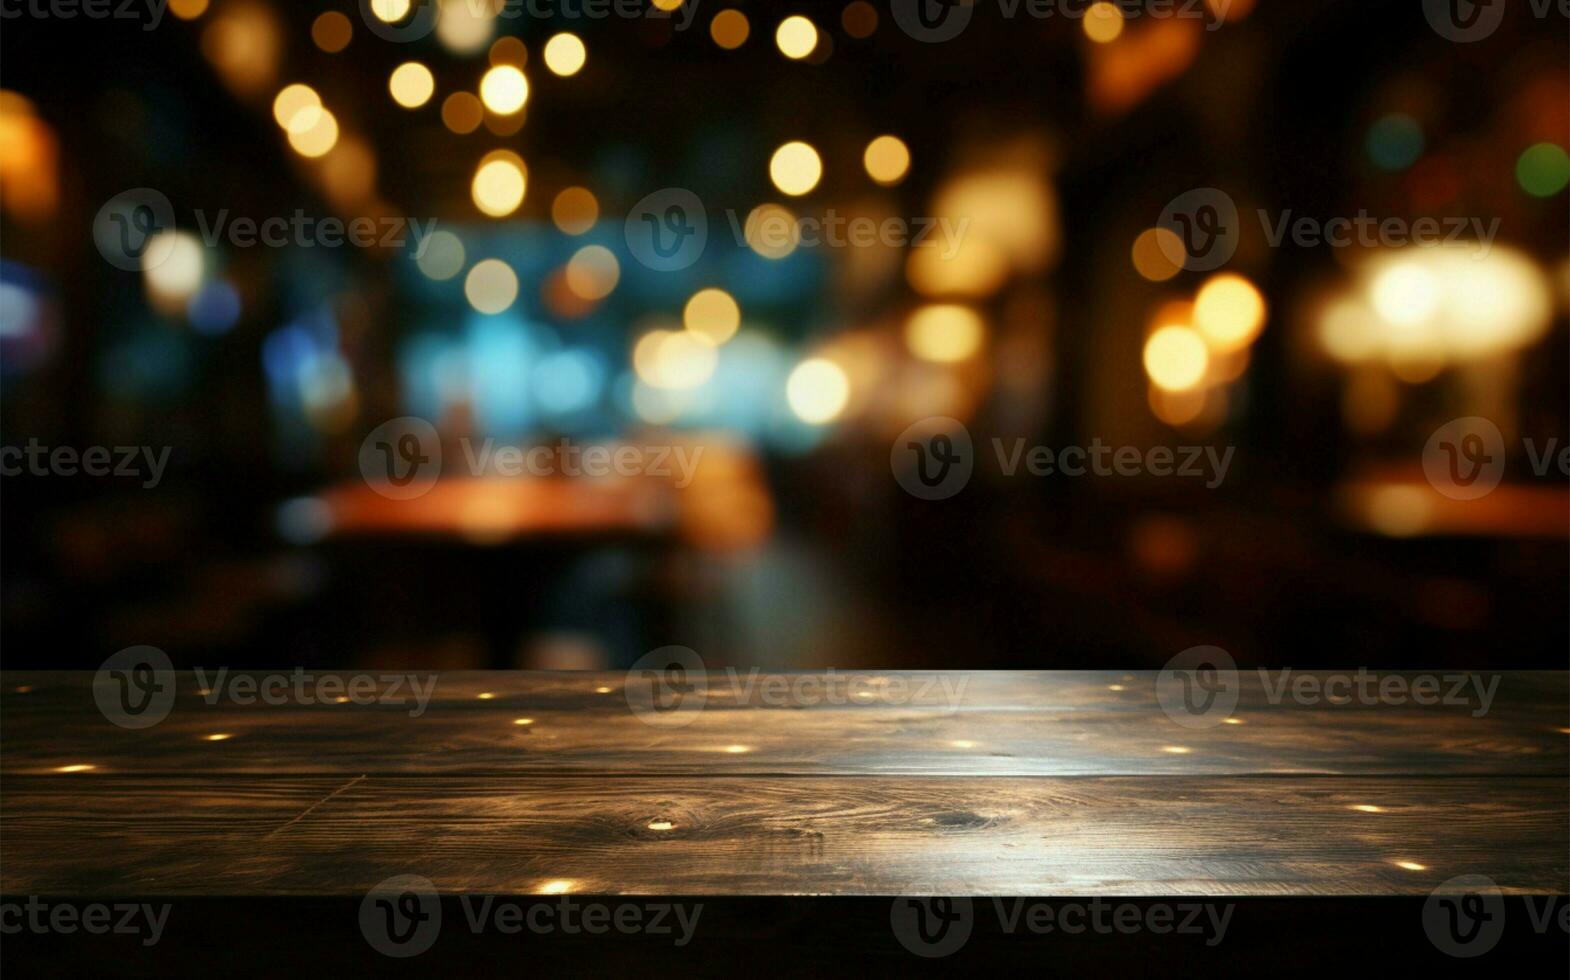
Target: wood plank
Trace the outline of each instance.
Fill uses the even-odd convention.
[[[787,686],[825,675],[718,675],[685,728],[652,727],[628,706],[625,673],[441,673],[423,714],[410,704],[237,704],[225,697],[210,705],[196,676],[182,672],[174,710],[157,726],[133,731],[110,724],[94,706],[90,672],[8,673],[0,706],[1,773],[45,773],[67,765],[92,765],[101,773],[229,772],[262,774],[709,773],[721,766],[726,774],[1180,775],[1269,773],[1562,776],[1570,769],[1570,740],[1566,740],[1567,683],[1563,672],[1501,673],[1488,713],[1477,717],[1474,705],[1274,704],[1262,677],[1243,671],[1235,723],[1197,730],[1178,726],[1156,702],[1156,672],[867,672],[855,688],[871,696],[835,705],[823,693],[778,704],[764,696],[774,679]],[[888,696],[895,681],[928,694],[916,704]],[[355,675],[326,672],[344,685]]]
[[[994,778],[990,777],[529,777],[178,777],[139,775],[86,778],[11,776],[0,804],[0,888],[10,894],[274,895],[355,894],[394,874],[422,874],[444,891],[538,893],[556,881],[577,892],[640,894],[771,894],[1335,895],[1422,894],[1455,874],[1486,873],[1508,891],[1560,892],[1567,881],[1567,802],[1563,778],[1217,777]]]

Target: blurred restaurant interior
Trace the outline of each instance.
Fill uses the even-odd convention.
[[[1456,44],[1431,28],[1416,0],[1203,0],[1203,17],[1140,16],[1139,5],[1064,4],[1075,16],[1009,18],[981,0],[961,37],[928,44],[901,29],[887,3],[643,0],[637,17],[570,17],[572,5],[466,0],[171,0],[159,25],[89,18],[4,21],[0,105],[0,444],[169,449],[161,475],[7,471],[0,500],[0,637],[8,668],[94,668],[116,649],[150,643],[181,667],[618,668],[667,643],[694,648],[710,667],[1153,668],[1192,645],[1220,645],[1244,665],[1561,668],[1570,639],[1570,498],[1562,472],[1534,466],[1525,448],[1569,439],[1570,63],[1564,19],[1514,10],[1487,40]],[[1036,446],[1233,446],[1226,479],[1005,474],[993,439]],[[468,465],[483,445],[702,447],[689,483],[666,475],[502,475]],[[1495,421],[1508,451],[1503,483],[1486,497],[1458,503],[1424,480],[1423,449],[1437,427],[1467,415]],[[950,499],[924,500],[903,489],[889,462],[901,432],[926,417],[960,419],[975,441],[975,477]],[[363,445],[378,425],[412,415],[436,427],[444,469],[427,494],[401,501],[378,493],[362,475]],[[1269,239],[1278,220],[1365,215],[1492,228],[1489,247]],[[629,243],[639,202],[670,187],[695,195],[708,219],[703,254],[681,269],[644,260]],[[107,261],[92,231],[119,194],[151,187],[173,206],[156,265],[126,269]],[[1191,268],[1159,218],[1180,194],[1220,190],[1240,214],[1235,255],[1217,268]],[[297,216],[416,230],[392,243],[328,245]],[[283,244],[243,243],[214,221],[289,219]],[[834,238],[859,218],[929,233],[925,247],[887,235]],[[377,30],[431,13],[434,29],[406,41]]]

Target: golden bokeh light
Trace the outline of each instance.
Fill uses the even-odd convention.
[[[1378,273],[1372,282],[1370,296],[1375,311],[1388,322],[1400,326],[1412,326],[1425,322],[1439,311],[1443,297],[1441,280],[1435,272],[1417,261],[1399,261],[1391,264]]]
[[[1114,3],[1098,0],[1085,11],[1082,20],[1082,27],[1086,36],[1096,43],[1109,43],[1120,36],[1124,28],[1124,16],[1120,8]]]
[[[473,94],[465,91],[451,93],[444,101],[441,110],[442,122],[449,130],[457,134],[464,135],[474,132],[481,124],[484,118],[484,107],[479,98]]]
[[[200,287],[203,281],[206,263],[202,244],[196,237],[185,232],[166,231],[155,234],[147,243],[142,256],[144,277],[149,297],[158,308],[167,310],[180,308]]]
[[[800,227],[794,214],[782,205],[770,202],[755,207],[749,214],[744,226],[744,237],[748,246],[761,257],[772,259],[780,259],[792,254],[800,242]]]
[[[353,36],[353,27],[348,17],[337,11],[328,11],[318,16],[313,23],[311,30],[312,40],[319,49],[327,53],[339,53],[349,45]]]
[[[906,345],[912,354],[921,359],[938,363],[953,363],[963,361],[973,356],[981,347],[985,333],[983,321],[977,312],[966,306],[955,304],[931,304],[917,309],[906,321],[904,335]]]
[[[883,135],[871,140],[864,152],[863,161],[867,172],[874,181],[883,186],[897,185],[907,174],[911,160],[908,146],[894,135]]]
[[[386,23],[395,23],[408,16],[412,6],[412,0],[370,0],[369,5],[372,14],[378,19]]]
[[[1388,537],[1411,537],[1419,534],[1429,527],[1433,514],[1433,495],[1431,490],[1403,484],[1378,485],[1363,494],[1360,501],[1362,516],[1375,531]]]
[[[1148,337],[1143,350],[1143,360],[1146,372],[1153,384],[1167,391],[1186,391],[1199,385],[1204,379],[1209,363],[1209,351],[1199,332],[1184,326],[1170,325],[1159,327]]]
[[[652,0],[653,6],[662,11],[669,13],[678,10],[682,5],[685,0]]]
[[[1197,387],[1184,391],[1167,391],[1151,383],[1147,393],[1148,404],[1153,414],[1160,420],[1170,426],[1181,427],[1197,421],[1204,414],[1207,407],[1207,393],[1205,389]]]
[[[645,333],[635,344],[632,357],[634,371],[642,382],[658,389],[673,391],[689,390],[701,386],[712,377],[718,362],[718,354],[715,344],[705,336],[688,331],[658,328]]]
[[[168,0],[168,10],[177,18],[183,20],[195,20],[208,10],[210,0]]]
[[[345,211],[352,210],[368,202],[374,193],[377,165],[374,151],[365,140],[346,135],[340,139],[333,149],[321,158],[319,173],[323,192],[335,206]]]
[[[330,111],[322,108],[314,112],[310,109],[306,109],[297,114],[289,131],[288,138],[291,145],[299,154],[308,158],[318,158],[329,152],[337,143],[339,131],[336,119]],[[309,126],[299,127],[300,120],[305,117],[310,117],[312,121]]]
[[[508,35],[499,38],[492,44],[488,52],[488,60],[491,65],[510,65],[522,69],[527,63],[527,48],[522,40],[512,35]]]
[[[619,261],[609,249],[601,245],[588,245],[579,249],[570,259],[565,269],[565,282],[569,289],[580,298],[588,300],[601,300],[615,289],[620,277]]]
[[[948,296],[981,297],[988,296],[1001,288],[1009,273],[1008,255],[991,240],[969,233],[944,247],[935,245],[910,249],[906,267],[907,279],[915,290],[925,296],[940,297]]]
[[[492,217],[503,217],[512,213],[520,206],[526,193],[527,169],[522,159],[510,150],[498,150],[484,156],[477,168],[471,184],[471,194],[476,207],[483,213]]]
[[[461,239],[451,231],[439,230],[427,236],[423,250],[416,258],[417,267],[427,277],[436,281],[446,281],[457,275],[461,270],[466,259],[466,253]]]
[[[739,306],[733,297],[723,289],[712,287],[697,291],[687,302],[683,311],[683,321],[686,329],[702,335],[716,345],[721,345],[733,337],[739,328],[741,316]]]
[[[543,56],[547,68],[556,75],[566,77],[574,75],[582,69],[586,63],[587,51],[581,39],[569,32],[562,32],[551,37],[544,47]]]
[[[495,20],[504,4],[498,0],[439,0],[435,32],[437,39],[445,49],[458,54],[475,54],[485,47],[495,33]]]
[[[819,425],[831,422],[841,414],[849,400],[850,390],[849,378],[842,367],[828,358],[816,357],[802,361],[788,376],[786,386],[787,404],[799,419],[810,424]]]
[[[1250,281],[1239,275],[1228,273],[1213,276],[1199,290],[1194,301],[1193,324],[1213,348],[1219,351],[1234,351],[1250,345],[1263,328],[1266,316],[1266,306],[1263,296]]]
[[[710,23],[710,36],[721,49],[733,50],[743,45],[750,35],[750,23],[745,14],[738,10],[731,8],[718,12]]]
[[[434,77],[429,69],[419,62],[411,61],[400,65],[390,74],[388,86],[393,99],[402,107],[411,109],[421,107],[430,100],[434,93],[435,87]]]
[[[232,2],[207,19],[200,41],[203,54],[215,67],[227,87],[247,97],[258,95],[273,83],[276,77],[283,40],[277,17],[271,8],[252,2]]]
[[[521,110],[529,98],[529,83],[523,73],[514,65],[498,65],[489,69],[482,78],[480,86],[480,96],[487,109],[500,115],[512,115]]]
[[[1161,282],[1170,279],[1183,268],[1168,256],[1183,254],[1184,247],[1181,239],[1174,233],[1164,228],[1151,228],[1141,232],[1131,247],[1131,260],[1136,271],[1148,281]]]
[[[841,15],[841,25],[851,38],[864,39],[872,35],[877,29],[879,18],[876,8],[865,0],[856,0],[844,8]]]
[[[816,187],[822,175],[822,162],[817,152],[811,145],[801,141],[791,141],[779,147],[771,157],[769,168],[771,180],[780,191],[791,196],[800,196],[806,194]]]
[[[778,25],[775,36],[776,44],[781,53],[794,60],[804,59],[811,54],[818,42],[818,32],[814,24],[806,16],[793,15],[786,18]]]
[[[570,235],[581,235],[592,229],[599,216],[599,204],[593,193],[586,188],[574,186],[563,189],[554,198],[551,207],[552,221],[561,232]]]
[[[287,131],[292,131],[296,128],[307,129],[316,121],[321,102],[319,95],[313,88],[302,83],[295,83],[284,87],[276,96],[273,103],[273,115],[278,125]]]
[[[489,258],[476,263],[466,276],[464,286],[465,296],[473,309],[483,314],[496,314],[507,310],[516,300],[519,289],[519,281],[511,266],[499,259]]]

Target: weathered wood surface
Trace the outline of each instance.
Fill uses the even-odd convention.
[[[1567,813],[1562,781],[1544,778],[1250,777],[552,777],[117,777],[75,783],[51,777],[11,777],[3,799],[6,893],[217,894],[361,893],[392,874],[422,874],[444,891],[541,892],[556,886],[596,893],[795,894],[1391,894],[1425,892],[1456,874],[1486,873],[1506,889],[1551,892],[1565,889]]]
[[[424,712],[410,703],[237,704],[224,692],[211,705],[196,674],[181,673],[175,706],[160,724],[143,730],[120,729],[97,712],[89,673],[7,673],[0,713],[0,772],[42,774],[62,765],[89,764],[99,773],[219,771],[268,774],[469,773],[913,774],[944,775],[1460,774],[1564,777],[1570,769],[1565,673],[1501,673],[1486,714],[1474,704],[1273,703],[1260,675],[1245,671],[1233,723],[1195,730],[1178,725],[1157,704],[1155,672],[859,673],[838,705],[813,692],[782,706],[767,693],[773,679],[789,686],[804,675],[712,675],[699,709],[678,719],[631,710],[623,673],[464,673],[420,675],[419,684],[436,683]],[[898,677],[911,695],[897,699],[881,681]],[[236,673],[219,683],[209,673],[206,690],[230,691]],[[634,685],[632,703],[645,706],[647,689]]]
[[[1563,892],[1570,883],[1565,674],[1504,673],[1486,715],[1474,705],[1272,704],[1257,676],[1246,672],[1234,724],[1194,730],[1178,726],[1159,708],[1150,671],[942,674],[968,683],[931,703],[891,703],[881,683],[930,675],[863,675],[873,696],[841,705],[798,698],[794,708],[768,704],[762,679],[717,677],[684,728],[650,727],[629,706],[621,674],[442,674],[423,715],[389,704],[207,704],[193,675],[180,675],[177,704],[162,723],[140,731],[113,726],[95,707],[91,673],[6,674],[0,710],[0,890],[13,894],[359,894],[392,874],[422,874],[444,891],[748,894],[996,894],[1113,895],[1422,894],[1455,874],[1486,874],[1510,891]]]

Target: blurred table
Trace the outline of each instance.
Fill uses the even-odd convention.
[[[1419,895],[1458,874],[1487,874],[1506,892],[1562,892],[1567,878],[1567,686],[1564,672],[1503,672],[1490,706],[1275,702],[1259,675],[1244,671],[1232,723],[1197,729],[1179,725],[1159,705],[1154,672],[1016,672],[751,675],[695,672],[669,690],[631,674],[463,672],[413,676],[431,698],[419,712],[410,684],[377,677],[378,702],[328,691],[364,692],[369,675],[314,674],[311,703],[232,704],[235,677],[179,673],[168,717],[142,730],[113,725],[95,704],[92,673],[7,673],[0,722],[0,889],[9,894],[357,895],[392,875],[421,874],[445,892],[689,894]]]
[[[676,535],[688,543],[715,551],[754,547],[773,529],[773,503],[756,457],[748,448],[715,438],[689,447],[696,453],[690,480],[686,485],[671,476],[632,475],[584,476],[459,476],[439,478],[426,493],[407,499],[390,499],[361,479],[348,480],[323,490],[317,497],[325,506],[327,533],[334,537],[413,535],[456,538],[489,545],[530,537],[567,536]]]

